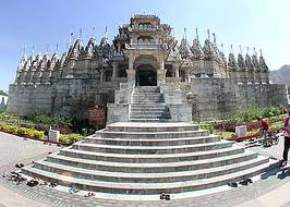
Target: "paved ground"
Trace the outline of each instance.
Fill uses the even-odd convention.
[[[134,207],[172,206],[197,207],[241,207],[256,206],[269,207],[290,207],[290,197],[288,196],[290,191],[290,171],[282,172],[278,169],[262,175],[262,180],[258,181],[253,184],[246,186],[241,186],[231,190],[193,198],[168,201],[139,202],[114,200],[114,198],[108,200],[92,198],[85,198],[81,196],[69,194],[65,192],[61,192],[45,186],[39,186],[32,188],[25,185],[16,185],[0,177],[0,207],[12,207],[16,206],[22,207],[21,205],[32,207],[45,207],[49,206],[56,207],[94,207],[113,207],[111,206]],[[58,147],[45,145],[39,142],[29,140],[25,141],[18,137],[0,133],[0,172],[7,170],[20,160],[25,163],[29,163],[33,160],[43,157],[50,151],[56,151]],[[260,147],[253,147],[252,150],[256,150],[263,154],[279,158],[282,152],[283,140],[279,145],[264,149]]]

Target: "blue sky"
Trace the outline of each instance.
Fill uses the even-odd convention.
[[[187,35],[189,40],[193,40],[195,27],[199,28],[201,39],[205,38],[207,28],[216,33],[218,42],[224,44],[227,53],[230,43],[234,44],[235,52],[239,51],[238,46],[262,48],[267,62],[271,69],[276,69],[285,64],[290,64],[290,0],[284,0],[177,0],[79,0],[0,0],[0,89],[8,90],[9,83],[13,82],[18,60],[25,45],[29,55],[34,44],[36,52],[45,53],[48,44],[50,53],[54,52],[56,44],[59,44],[60,51],[64,50],[68,41],[70,32],[78,33],[81,27],[83,31],[83,38],[87,39],[92,33],[92,28],[95,27],[95,36],[99,41],[107,25],[111,40],[117,32],[118,26],[128,22],[132,14],[138,13],[155,14],[160,16],[162,22],[170,24],[174,29],[174,34],[179,40],[183,34],[183,28],[187,27]]]

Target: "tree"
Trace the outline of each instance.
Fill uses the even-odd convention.
[[[0,95],[4,96],[8,96],[9,95],[2,90],[0,90]]]

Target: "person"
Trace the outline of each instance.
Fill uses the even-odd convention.
[[[268,147],[269,145],[267,137],[268,137],[269,124],[267,123],[268,122],[259,117],[258,120],[260,123],[260,127],[262,135],[264,139],[264,147]]]
[[[284,133],[284,146],[283,155],[283,159],[281,163],[281,166],[283,166],[287,164],[288,160],[288,154],[290,146],[290,112],[288,112],[288,115],[285,120],[284,125],[283,131]]]

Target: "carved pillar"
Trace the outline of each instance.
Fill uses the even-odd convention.
[[[179,78],[179,69],[176,64],[173,64],[173,69],[175,72],[175,76],[178,80]]]
[[[133,64],[133,56],[131,55],[129,55],[129,63],[128,67],[129,66],[127,70],[126,69],[127,74],[128,82],[133,82],[131,83],[135,82],[135,71],[133,67],[134,67]]]
[[[158,83],[165,83],[166,79],[166,71],[164,65],[164,60],[161,60],[160,63],[160,68],[161,69],[157,70],[157,77],[158,75],[157,79],[158,77]]]
[[[116,79],[118,70],[118,63],[114,62],[113,61],[112,67],[113,65],[112,79],[114,81]]]

